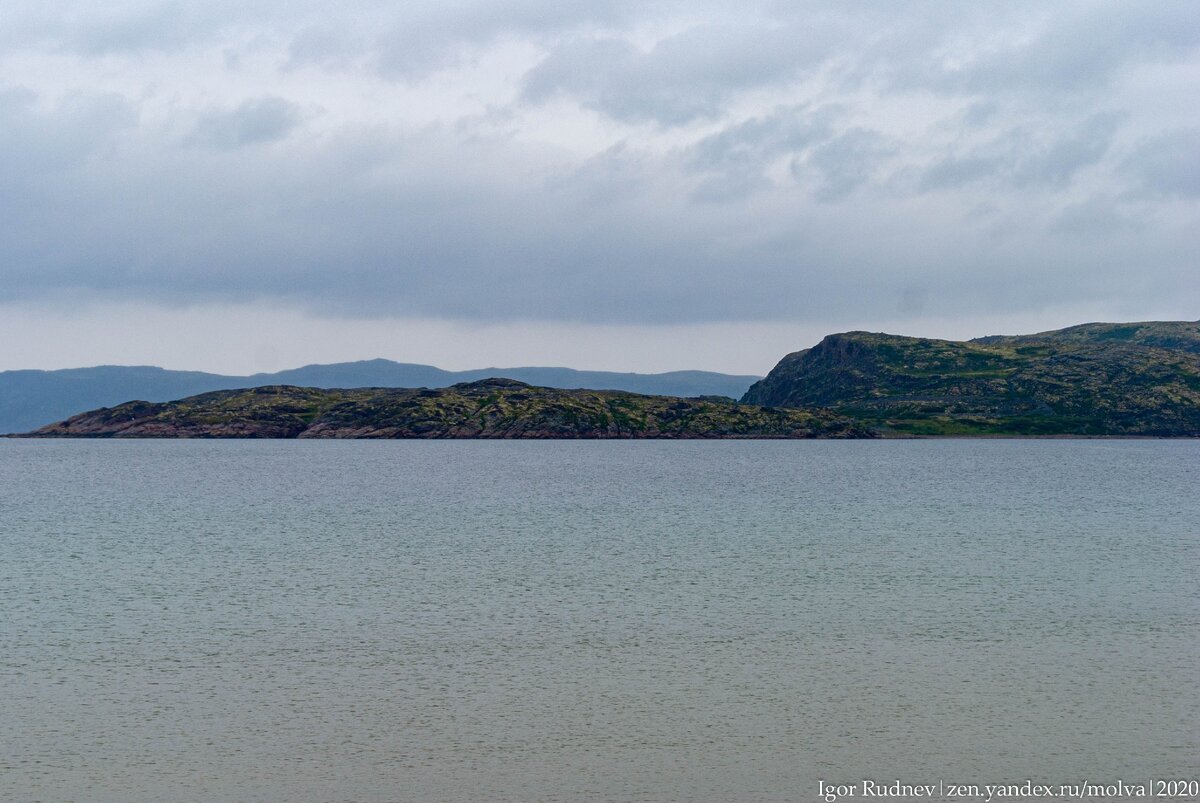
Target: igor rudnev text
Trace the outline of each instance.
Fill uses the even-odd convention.
[[[1043,784],[1029,780],[1013,783],[955,783],[941,780],[931,783],[908,783],[898,780],[882,781],[864,779],[854,782],[838,783],[818,781],[818,798],[826,803],[834,803],[841,799],[867,798],[930,799],[980,799],[986,803],[993,800],[1043,798],[1082,799],[1193,798],[1200,795],[1200,779],[1151,780],[1129,782],[1121,780],[1099,783],[1086,781],[1064,784]]]

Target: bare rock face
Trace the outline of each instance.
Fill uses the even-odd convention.
[[[29,434],[34,437],[202,438],[515,438],[538,439],[583,438],[873,438],[874,433],[845,417],[820,409],[773,409],[741,404],[731,399],[675,398],[613,391],[563,390],[537,387],[498,377],[435,390],[374,388],[338,390],[276,386],[208,393],[166,403],[131,402],[78,415]]]

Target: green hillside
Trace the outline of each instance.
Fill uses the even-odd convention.
[[[1200,436],[1200,323],[1164,323],[1090,324],[1027,336],[998,336],[963,342],[858,332],[830,335],[813,348],[786,355],[767,377],[752,386],[741,400],[745,403],[784,407],[822,405],[892,435],[1097,435]]]
[[[1155,347],[1173,351],[1181,351],[1200,354],[1200,322],[1135,322],[1131,323],[1090,323],[1029,335],[1007,336],[991,336],[974,339],[969,343],[1000,345],[1023,345],[1031,343],[1073,344],[1080,345],[1114,343]]]

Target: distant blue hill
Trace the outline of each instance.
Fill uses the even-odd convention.
[[[653,395],[692,396],[710,395],[740,398],[761,377],[732,375],[701,371],[678,371],[655,374],[620,373],[549,367],[486,368],[455,372],[429,366],[378,359],[356,362],[305,366],[300,368],[248,376],[230,376],[191,371],[177,371],[148,366],[103,366],[49,371],[19,370],[0,372],[0,433],[25,432],[82,412],[135,400],[168,401],[209,391],[279,384],[329,388],[379,387],[441,387],[493,377],[505,377],[540,386],[573,389],[621,390]]]

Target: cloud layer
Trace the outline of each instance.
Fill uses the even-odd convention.
[[[292,305],[326,315],[639,324],[858,318],[1023,314],[1050,306],[1192,304],[1199,309],[1200,135],[1193,103],[1200,89],[1200,26],[1189,3],[749,3],[732,15],[727,4],[521,1],[315,4],[139,2],[43,4],[14,0],[0,9],[0,282],[2,302],[266,303]]]

